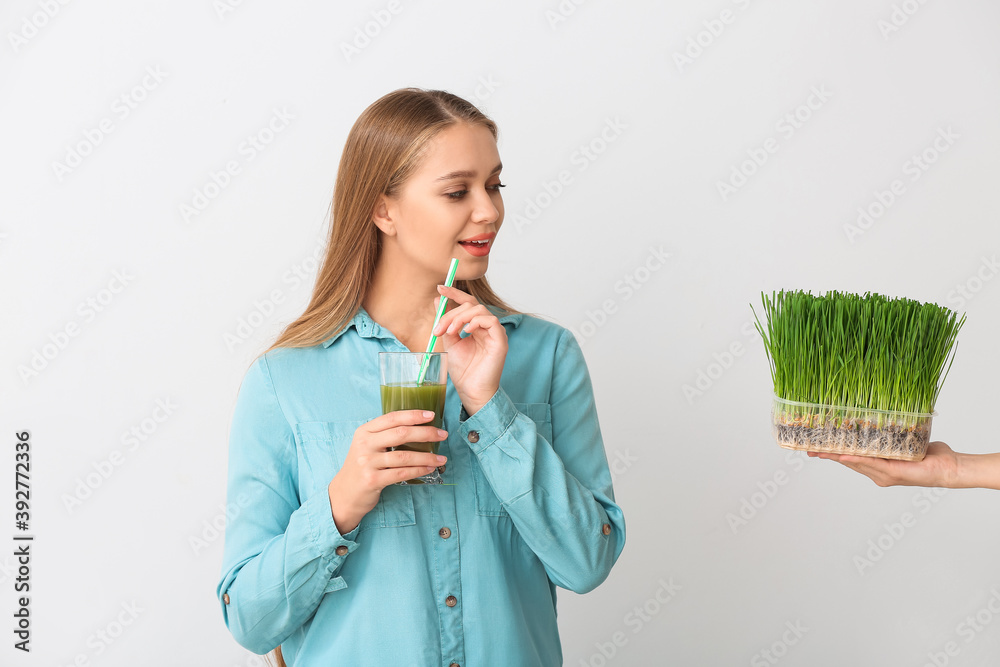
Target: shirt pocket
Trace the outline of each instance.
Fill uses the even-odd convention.
[[[475,486],[477,514],[485,516],[508,517],[508,513],[495,493],[484,472],[477,456],[472,455],[471,459],[472,474]],[[551,409],[549,403],[513,403],[517,411],[527,416],[535,423],[537,434],[551,444],[552,438]]]
[[[299,422],[294,428],[298,449],[300,495],[304,499],[316,493],[327,493],[328,485],[343,464],[357,428],[368,420],[352,420],[329,422]],[[374,508],[367,513],[360,523],[359,533],[369,529],[415,525],[416,521],[411,489],[407,486],[391,485],[383,489],[379,501]]]

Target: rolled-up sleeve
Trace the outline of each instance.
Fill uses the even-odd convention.
[[[222,576],[217,592],[227,626],[239,644],[260,655],[273,649],[314,614],[324,594],[348,587],[339,572],[344,562],[357,548],[356,529],[342,536],[335,525],[328,495],[320,492],[300,503],[297,487],[296,449],[292,430],[279,405],[265,357],[258,359],[247,373],[240,388],[230,430],[227,499],[229,521],[226,526]]]
[[[553,442],[546,441],[531,418],[519,412],[502,386],[486,405],[461,423],[460,434],[478,459],[488,480],[524,540],[542,562],[552,583],[581,594],[592,590],[605,580],[624,547],[625,527],[622,509],[615,503],[612,482],[597,415],[590,376],[579,344],[568,330],[563,330],[554,351],[550,401]]]

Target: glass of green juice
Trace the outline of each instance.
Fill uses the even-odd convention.
[[[383,415],[393,411],[415,409],[433,411],[435,415],[432,421],[420,424],[443,428],[443,416],[447,383],[447,371],[446,352],[429,353],[429,359],[422,383],[417,383],[425,353],[405,352],[379,352],[379,358],[381,399]],[[439,441],[407,443],[391,449],[438,453]],[[443,484],[440,470],[435,470],[428,474],[401,482],[401,484]]]

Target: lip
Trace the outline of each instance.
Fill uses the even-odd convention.
[[[482,241],[487,240],[491,241],[496,235],[496,233],[491,233],[487,234],[482,234],[459,241],[461,243],[476,241]]]
[[[492,246],[492,241],[496,234],[484,234],[458,242],[468,254],[477,257],[485,257],[490,253]],[[466,244],[473,241],[485,241],[485,245],[478,247]]]

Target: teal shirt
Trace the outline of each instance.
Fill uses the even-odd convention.
[[[216,589],[226,624],[238,643],[260,655],[280,645],[289,666],[416,667],[551,667],[563,664],[556,619],[556,586],[584,594],[604,582],[626,541],[624,519],[614,495],[589,375],[580,346],[568,329],[525,314],[502,316],[509,347],[499,390],[477,413],[467,415],[449,379],[443,424],[450,436],[439,445],[447,460],[443,486],[386,486],[379,501],[354,530],[342,536],[333,521],[327,486],[342,464],[357,427],[381,414],[377,352],[408,349],[361,308],[347,327],[323,343],[309,348],[277,348],[260,357],[247,372],[238,393],[229,439],[228,505],[239,510],[227,526],[221,581]]]

